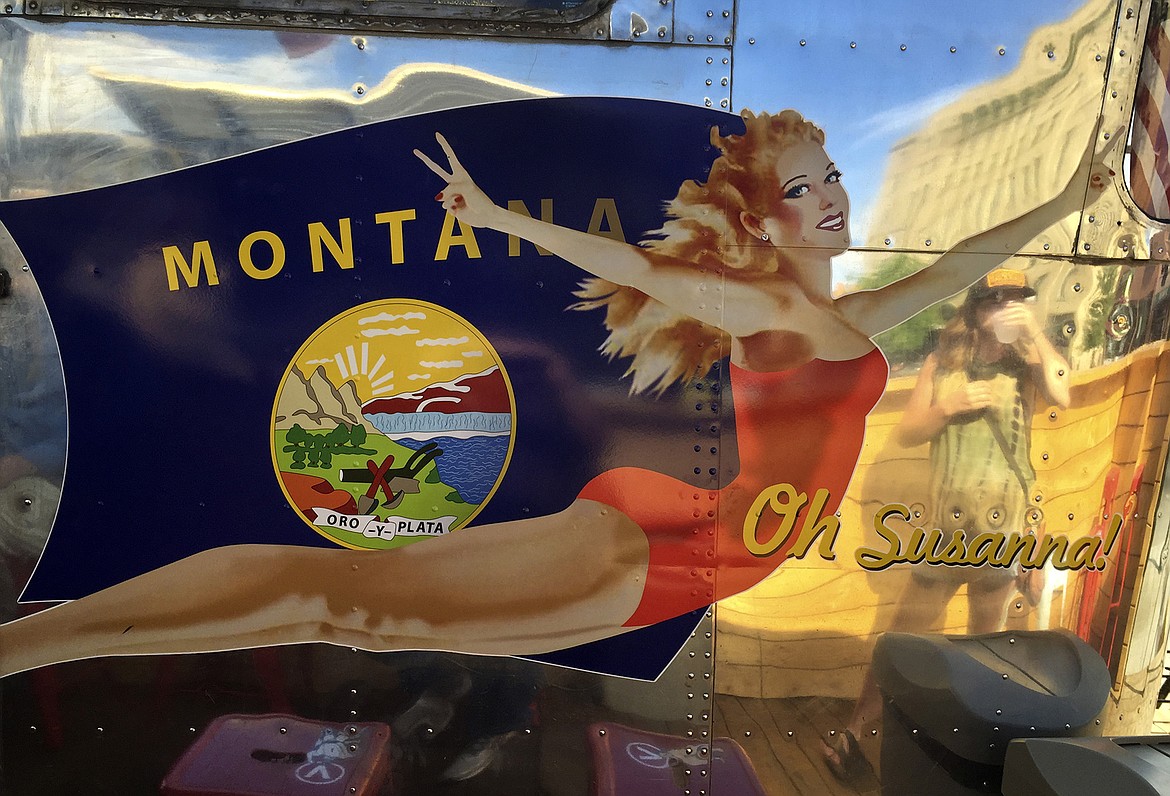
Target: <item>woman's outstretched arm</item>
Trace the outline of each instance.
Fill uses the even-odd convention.
[[[678,312],[720,329],[735,337],[747,337],[761,331],[803,329],[808,321],[800,317],[807,302],[795,287],[778,301],[776,296],[751,287],[745,282],[704,276],[692,265],[634,245],[564,227],[510,211],[494,203],[471,178],[444,137],[435,135],[448,160],[447,170],[417,149],[413,153],[447,184],[437,197],[445,209],[461,221],[475,227],[484,227],[524,239],[602,279],[640,290]],[[708,281],[715,297],[701,290]],[[734,313],[725,314],[724,307],[734,307]]]
[[[204,652],[321,641],[375,651],[422,649],[489,654],[537,654],[620,634],[642,597],[649,555],[644,533],[625,515],[592,501],[578,500],[559,514],[462,530],[396,550],[363,551],[258,545],[224,547],[203,552],[90,595],[0,627],[0,676],[69,660],[106,656]]]
[[[890,285],[845,296],[837,301],[837,309],[859,330],[872,336],[901,323],[926,308],[962,290],[1015,255],[1019,250],[1038,235],[1083,207],[1087,188],[1089,201],[1095,200],[1107,183],[1105,176],[1113,173],[1105,163],[1122,134],[1119,130],[1112,136],[1110,145],[1095,158],[1096,126],[1073,175],[1056,196],[1022,215],[960,241],[929,266]]]

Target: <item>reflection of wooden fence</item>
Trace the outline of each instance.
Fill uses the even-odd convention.
[[[871,520],[881,505],[892,502],[912,503],[925,501],[928,445],[904,449],[891,438],[915,380],[910,376],[891,379],[885,395],[868,420],[866,442],[857,471],[841,509],[842,525],[833,562],[811,555],[804,561],[790,561],[757,588],[721,603],[718,613],[718,690],[742,696],[856,695],[875,637],[886,629],[908,573],[905,568],[873,574],[860,569],[853,557],[858,546],[876,543]],[[1121,513],[1136,466],[1145,464],[1133,518],[1129,518],[1105,570],[1093,585],[1097,592],[1090,636],[1116,671],[1123,640],[1132,633],[1132,602],[1151,528],[1149,509],[1160,473],[1170,392],[1170,343],[1156,343],[1144,347],[1117,362],[1073,375],[1072,405],[1066,410],[1038,406],[1033,423],[1032,454],[1038,478],[1034,494],[1044,512],[1045,530],[1074,538],[1092,533],[1102,506],[1102,486],[1111,468],[1119,469],[1117,496],[1105,510]],[[1049,573],[1050,624],[1076,628],[1083,573]],[[961,594],[949,605],[943,631],[960,633],[966,630],[966,601]],[[1037,616],[1022,599],[1013,603],[1009,623],[1015,627],[1036,626]],[[1132,526],[1132,542],[1122,549]]]

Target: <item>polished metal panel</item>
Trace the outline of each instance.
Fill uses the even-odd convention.
[[[837,260],[840,289],[875,287],[927,263],[964,237],[1024,212],[1056,193],[1089,143],[1121,175],[1118,133],[1128,122],[1149,0],[995,2],[926,10],[918,3],[777,4],[773,1],[620,0],[587,18],[410,19],[349,14],[333,3],[274,12],[253,5],[235,10],[63,0],[15,0],[0,5],[0,198],[18,198],[101,187],[372,121],[482,102],[558,94],[652,97],[734,111],[796,108],[823,127],[853,203],[853,250]],[[769,787],[820,794],[836,787],[820,757],[859,691],[874,638],[886,630],[908,572],[863,573],[852,553],[873,542],[872,515],[887,501],[919,504],[927,451],[904,449],[893,437],[921,364],[961,300],[959,295],[879,337],[895,375],[870,423],[866,450],[845,504],[837,559],[792,561],[757,590],[719,604],[658,683],[640,683],[516,661],[371,654],[325,646],[281,648],[270,661],[245,653],[183,658],[85,662],[52,670],[65,682],[56,693],[31,674],[3,681],[7,732],[0,786],[76,793],[83,773],[98,767],[127,792],[154,790],[162,772],[209,719],[227,710],[282,710],[356,721],[394,718],[439,682],[438,715],[451,712],[451,729],[403,733],[409,783],[423,793],[469,744],[477,706],[519,718],[530,697],[540,724],[517,718],[501,754],[534,792],[585,793],[591,781],[584,734],[595,721],[614,721],[675,736],[703,757],[715,735],[729,735],[746,749]],[[1117,175],[1093,204],[1038,235],[1012,262],[1040,293],[1032,306],[1046,335],[1074,370],[1073,408],[1042,408],[1032,420],[1037,507],[1051,530],[1074,535],[1094,529],[1100,507],[1119,513],[1134,499],[1110,566],[1101,573],[1049,570],[1039,601],[1015,598],[1006,605],[1010,627],[1084,626],[1085,633],[1111,666],[1120,690],[1105,721],[1109,730],[1140,731],[1155,696],[1166,632],[1165,511],[1153,517],[1165,455],[1165,345],[1170,308],[1168,227],[1141,216]],[[23,610],[14,599],[47,529],[64,462],[64,394],[47,317],[24,261],[4,234],[0,262],[12,278],[0,355],[0,422],[41,414],[14,454],[44,461],[0,488],[0,537],[4,618]],[[946,604],[944,628],[958,633],[968,628],[969,602],[960,595]],[[525,792],[488,769],[481,792]],[[67,753],[54,745],[54,703],[70,741]],[[875,760],[884,736],[866,734],[860,745]],[[1116,469],[1120,482],[1108,499],[1101,493]],[[461,695],[464,669],[475,682],[472,696]]]
[[[675,12],[675,39],[677,43],[704,45],[731,45],[736,34],[737,9],[743,4],[729,0],[674,0]],[[785,8],[782,13],[791,13],[794,9]]]
[[[673,21],[675,6],[655,0],[616,0],[610,10],[610,39],[617,41],[629,41],[670,42],[674,40]]]
[[[733,106],[758,110],[794,107],[827,130],[827,147],[844,172],[855,210],[854,240],[860,246],[882,250],[937,251],[1023,211],[1056,192],[1069,175],[1090,137],[1099,108],[1119,4],[1107,1],[969,5],[953,14],[923,13],[918,6],[856,3],[811,4],[776,15],[767,0],[742,0],[734,50]],[[1071,252],[1077,224],[1071,219],[1030,244],[1028,252]]]
[[[234,30],[83,22],[61,28],[24,20],[0,19],[0,48],[5,123],[0,148],[11,164],[0,184],[7,197],[83,189],[141,177],[298,138],[376,120],[480,102],[556,94],[636,96],[702,103],[708,79],[726,95],[727,49],[611,46],[462,39],[445,42],[440,53],[432,40],[339,34]]]

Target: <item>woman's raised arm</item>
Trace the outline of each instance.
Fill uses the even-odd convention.
[[[1085,198],[1093,202],[1107,184],[1106,175],[1114,175],[1105,163],[1122,135],[1120,130],[1115,132],[1107,148],[1094,158],[1098,123],[1086,147],[1075,172],[1056,196],[1022,215],[962,240],[927,267],[897,282],[877,289],[853,293],[838,300],[837,307],[854,326],[872,336],[901,323],[929,306],[957,293],[1009,259],[1030,241],[1045,230],[1083,208]]]
[[[444,168],[418,149],[413,153],[447,185],[435,198],[461,222],[520,237],[605,280],[640,290],[678,312],[720,329],[735,337],[744,337],[776,327],[776,321],[783,318],[773,297],[738,281],[712,285],[724,293],[723,300],[712,300],[699,290],[710,279],[691,265],[634,245],[564,227],[510,211],[494,203],[472,179],[444,137],[436,132],[436,138],[448,160],[448,169]],[[734,316],[725,316],[724,307],[729,300],[735,308]]]

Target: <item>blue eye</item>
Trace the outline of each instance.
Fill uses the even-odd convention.
[[[796,199],[806,194],[811,190],[811,186],[806,183],[802,183],[792,187],[785,192],[784,197],[788,199]]]
[[[828,184],[838,183],[843,175],[841,171],[837,170],[834,170],[826,176],[825,183]]]

